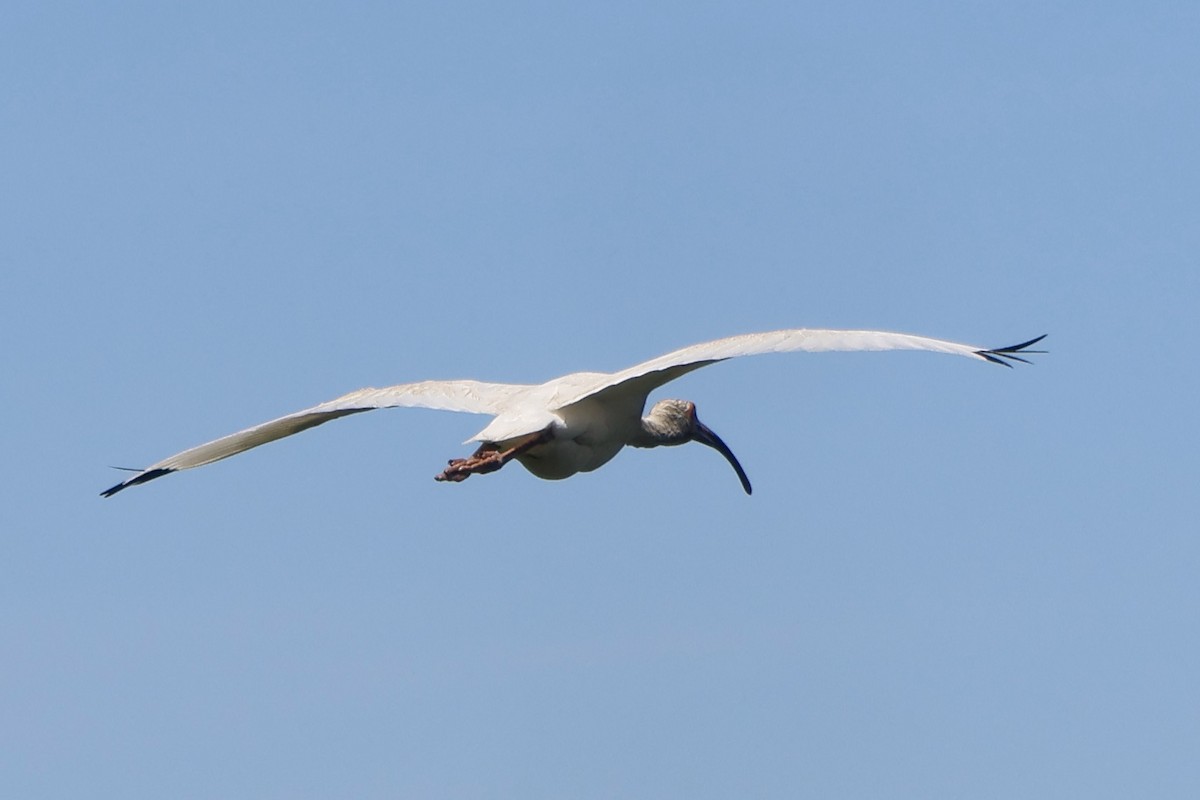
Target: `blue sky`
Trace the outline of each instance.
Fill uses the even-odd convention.
[[[5,533],[0,538],[0,789],[6,797],[1063,797],[1194,796],[1200,788],[1200,612],[1194,323],[1200,292],[1199,13],[1194,3],[793,3],[83,4],[9,3],[0,35],[0,259]],[[748,499],[719,455],[700,446],[623,453],[599,472],[549,484],[514,467],[455,486],[431,480],[485,419],[410,409],[360,416],[102,501],[114,465],[141,466],[194,444],[361,387],[440,377],[532,382],[577,370],[614,370],[692,342],[750,331],[802,326],[894,329],[997,347],[1047,332],[1050,354],[1016,371],[919,353],[767,356],[701,369],[662,394],[690,398],[740,457],[756,487]]]

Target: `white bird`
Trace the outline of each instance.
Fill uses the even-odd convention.
[[[470,380],[425,381],[382,388],[366,388],[184,451],[156,463],[101,493],[104,497],[170,473],[208,464],[337,418],[378,408],[417,407],[494,415],[493,421],[468,441],[482,443],[469,458],[452,459],[436,480],[459,482],[474,474],[496,471],[514,458],[537,477],[554,480],[594,470],[608,462],[626,445],[645,448],[696,441],[716,449],[731,463],[748,495],[752,485],[729,447],[697,418],[695,403],[670,398],[656,403],[645,417],[641,415],[651,391],[693,370],[734,357],[779,352],[921,350],[959,355],[1010,367],[1009,361],[1029,362],[1018,354],[1043,353],[1028,349],[1045,335],[1017,345],[992,349],[907,334],[878,331],[793,329],[729,337],[686,347],[615,373],[573,373],[536,385],[486,383]]]

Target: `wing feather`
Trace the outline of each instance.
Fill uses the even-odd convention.
[[[783,352],[918,350],[958,355],[995,363],[1004,363],[1003,358],[1021,360],[1015,353],[1041,352],[1026,350],[1045,336],[1011,347],[991,349],[910,334],[863,330],[788,329],[768,332],[747,334],[720,339],[685,347],[612,374],[600,376],[593,384],[563,398],[556,408],[561,408],[596,394],[628,383],[637,391],[646,393],[695,369],[735,357]]]
[[[486,383],[468,380],[428,381],[379,388],[363,388],[324,403],[263,423],[181,452],[156,463],[102,493],[105,498],[127,488],[179,470],[202,466],[308,429],[343,416],[381,408],[400,407],[418,407],[471,413],[498,414],[515,398],[532,387],[521,385]]]

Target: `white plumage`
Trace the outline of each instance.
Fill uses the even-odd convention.
[[[418,407],[493,415],[494,419],[471,440],[483,443],[469,459],[454,459],[438,479],[458,482],[473,474],[493,471],[515,458],[539,478],[558,479],[599,468],[625,446],[650,447],[697,441],[720,451],[735,469],[747,494],[751,491],[747,477],[729,448],[696,417],[694,404],[686,401],[661,400],[644,419],[642,414],[649,392],[695,369],[733,357],[781,352],[920,350],[958,355],[1008,366],[1010,361],[1026,362],[1020,355],[1044,351],[1028,350],[1045,336],[1014,346],[990,349],[908,334],[873,331],[793,329],[736,336],[689,346],[614,373],[574,373],[535,385],[486,383],[472,380],[425,381],[382,388],[365,388],[184,451],[156,463],[102,493],[108,497],[128,487],[180,470],[205,465],[343,416],[379,408]]]

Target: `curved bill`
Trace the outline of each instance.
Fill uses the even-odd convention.
[[[753,493],[749,479],[735,456],[726,444],[710,429],[697,419],[695,423],[695,430],[693,434],[693,440],[713,448],[722,454],[729,462],[736,472],[744,490],[748,496]]]

